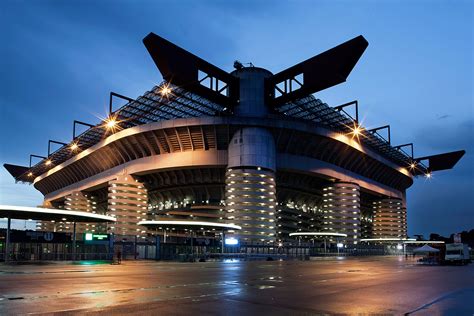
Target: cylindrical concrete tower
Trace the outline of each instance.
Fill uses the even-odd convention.
[[[232,75],[239,78],[240,96],[239,103],[234,107],[234,116],[261,117],[267,116],[268,108],[265,102],[265,78],[271,77],[272,73],[264,69],[256,67],[246,67],[232,72]]]
[[[244,128],[235,133],[229,146],[229,162],[226,174],[226,201],[227,219],[232,223],[242,226],[242,230],[238,232],[242,241],[248,244],[258,244],[274,242],[276,235],[275,211],[276,203],[275,172],[275,146],[273,137],[267,130],[259,128]]]
[[[276,205],[276,189],[275,184],[276,156],[275,142],[272,134],[264,128],[248,127],[238,130],[233,136],[228,147],[228,166],[226,174],[226,196],[225,194],[227,217],[229,222],[242,226],[242,231],[236,232],[244,244],[261,244],[274,242],[276,237],[275,209]],[[252,67],[235,70],[232,74],[240,79],[240,100],[234,111],[234,115],[246,117],[264,117],[268,112],[264,99],[264,79],[272,74],[264,69]]]
[[[328,232],[348,234],[346,238],[340,238],[349,244],[356,244],[360,238],[361,229],[360,228],[360,188],[358,184],[346,182],[337,182],[323,189],[323,229]]]
[[[389,198],[374,202],[373,238],[407,238],[406,215],[406,210],[403,206],[402,200],[398,198]]]
[[[145,236],[146,230],[137,224],[141,220],[146,218],[147,206],[147,191],[143,184],[138,182],[132,177],[132,176],[124,174],[126,175],[118,175],[116,179],[109,181],[108,194],[108,214],[116,218],[116,222],[110,225],[110,232],[115,234],[117,239],[126,236],[131,237],[138,236]]]

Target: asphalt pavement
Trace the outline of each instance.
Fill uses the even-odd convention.
[[[122,265],[96,264],[89,262],[78,264],[16,265],[0,265],[0,315],[37,314],[58,314],[137,315],[258,315],[366,314],[455,315],[474,315],[474,264],[466,266],[419,266],[411,258],[399,257],[325,258],[313,261],[278,261],[181,263],[172,262],[124,261]]]

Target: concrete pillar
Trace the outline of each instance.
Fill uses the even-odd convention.
[[[148,204],[147,191],[143,184],[137,181],[132,176],[126,175],[118,175],[116,179],[109,182],[108,193],[108,215],[116,217],[116,222],[109,224],[110,232],[114,234],[115,238],[122,240],[125,239],[132,241],[137,237],[145,237],[147,232],[146,228],[137,224],[140,220],[145,220],[147,211]]]
[[[403,201],[398,198],[387,198],[377,201],[375,201],[373,205],[374,212],[373,227],[373,238],[407,238],[406,213],[406,209],[403,205]]]
[[[347,182],[337,182],[329,186],[323,188],[323,230],[327,232],[340,233],[347,234],[347,237],[338,239],[344,243],[349,244],[357,244],[360,238],[361,231],[360,212],[360,189],[359,184]]]
[[[92,204],[88,196],[84,193],[80,191],[75,191],[65,197],[64,209],[74,211],[93,212]],[[96,223],[79,223],[76,225],[75,223],[74,225],[76,229],[76,235],[82,234],[86,231],[96,233],[98,232],[98,228]],[[65,222],[56,223],[57,231],[68,232],[72,231],[71,223]]]

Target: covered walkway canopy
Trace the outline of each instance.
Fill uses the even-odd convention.
[[[10,232],[11,226],[11,219],[29,220],[60,221],[64,221],[73,222],[74,229],[73,232],[73,259],[74,257],[76,239],[76,222],[116,222],[115,218],[110,216],[80,211],[75,211],[55,209],[32,207],[0,205],[0,218],[7,218],[7,228],[5,248],[5,261],[7,262],[9,258]]]
[[[323,237],[324,239],[324,249],[326,253],[327,251],[327,247],[326,243],[327,241],[327,237],[347,237],[347,234],[334,232],[296,232],[288,234],[291,237],[295,236],[308,237],[314,236],[319,237]],[[338,253],[339,251],[339,245],[338,247]]]
[[[147,220],[145,221],[141,221],[137,224],[145,226],[149,228],[159,228],[164,227],[169,228],[196,229],[209,229],[232,230],[240,230],[241,226],[230,224],[217,222],[205,221],[181,220]]]
[[[55,209],[32,207],[2,205],[1,205],[0,206],[0,218],[20,219],[29,220],[53,220],[58,221],[81,222],[116,222],[115,218],[110,216],[80,211],[75,211],[59,209]]]
[[[290,237],[295,236],[314,236],[333,237],[347,237],[347,234],[331,232],[297,232],[293,233],[290,233],[289,235]]]
[[[416,239],[412,238],[405,238],[391,237],[387,237],[385,238],[364,238],[359,240],[362,242],[371,242],[390,243],[396,242],[401,243],[406,243],[412,241],[416,241]]]
[[[224,254],[224,231],[228,231],[241,230],[241,226],[233,224],[222,223],[218,222],[205,221],[183,220],[148,220],[144,221],[140,221],[138,224],[154,229],[170,228],[189,229],[191,233],[191,236],[193,236],[193,230],[218,230],[222,231],[222,246],[221,250]],[[194,255],[193,244],[193,238],[191,238],[191,250]],[[166,233],[165,236],[166,239]]]

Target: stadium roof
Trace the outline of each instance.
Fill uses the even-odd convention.
[[[30,155],[30,167],[5,164],[5,168],[19,181],[32,183],[35,178],[99,142],[116,131],[153,122],[181,118],[207,116],[232,115],[233,108],[239,99],[239,80],[230,74],[151,32],[143,41],[158,68],[166,81],[135,99],[115,93],[110,93],[110,116],[96,125],[74,121],[74,131],[76,123],[88,126],[87,130],[80,134],[67,144],[50,140],[50,142],[61,144],[61,147],[46,157]],[[359,125],[357,100],[333,108],[312,96],[312,94],[345,81],[369,44],[363,36],[358,36],[350,40],[267,78],[265,84],[266,101],[272,111],[290,119],[306,120],[344,134],[352,134],[364,145],[368,146],[401,167],[407,168],[413,175],[430,174],[431,171],[451,169],[466,152],[461,151],[419,158],[413,157],[413,144],[391,146],[389,125],[370,130],[366,129]],[[128,102],[116,111],[111,111],[114,97]],[[345,111],[346,106],[355,105],[355,119]],[[388,139],[377,132],[383,129],[388,129]],[[43,159],[32,166],[31,157],[38,157]],[[405,146],[412,146],[411,155],[404,151]],[[210,87],[205,86],[204,81],[210,81]],[[299,80],[300,75],[305,80]],[[205,76],[200,78],[202,72]]]

